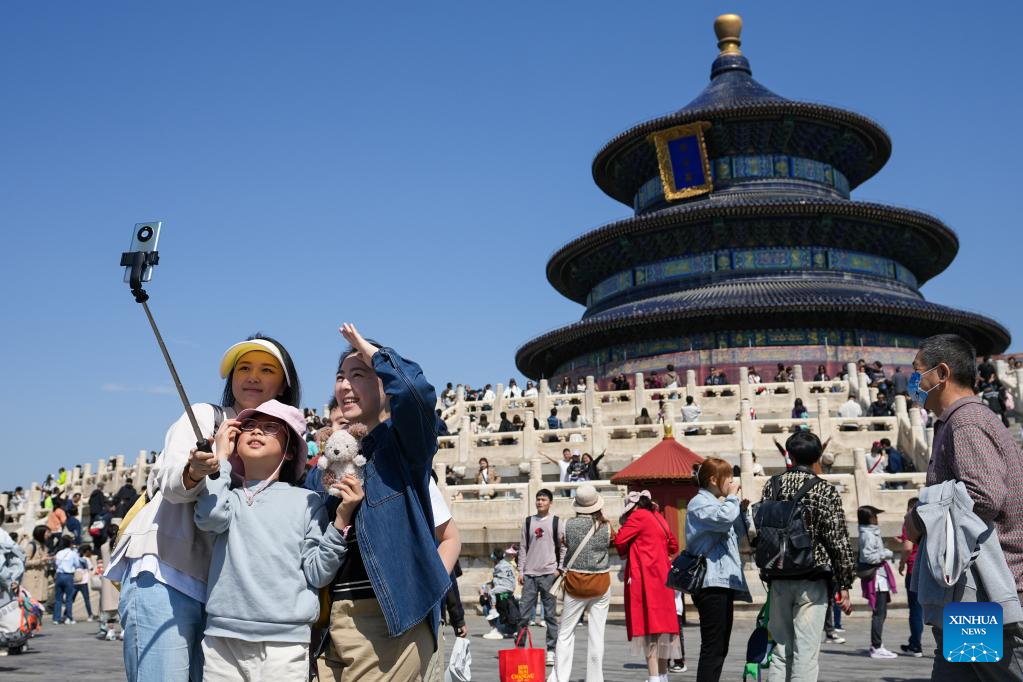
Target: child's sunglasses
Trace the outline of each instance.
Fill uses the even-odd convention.
[[[245,419],[240,423],[239,427],[241,431],[254,431],[258,427],[261,432],[269,436],[276,436],[285,432],[285,426],[275,421],[258,421],[254,419]]]

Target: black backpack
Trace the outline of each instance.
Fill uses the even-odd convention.
[[[817,567],[814,557],[813,542],[806,526],[802,498],[812,487],[823,480],[814,475],[810,475],[791,500],[782,501],[777,499],[780,491],[782,474],[772,478],[769,484],[771,488],[770,498],[754,505],[753,518],[757,533],[754,555],[755,562],[765,579],[780,578],[797,578],[812,573]]]

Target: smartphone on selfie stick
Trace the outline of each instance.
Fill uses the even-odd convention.
[[[147,303],[149,296],[142,287],[143,282],[151,281],[153,269],[159,262],[157,246],[162,224],[160,220],[135,224],[133,230],[129,251],[122,253],[120,265],[125,268],[124,281],[128,283],[136,302],[142,305],[160,348],[196,438],[196,449],[211,453],[211,446],[207,439],[203,436],[177,372]],[[217,478],[219,474],[213,474],[211,478]]]

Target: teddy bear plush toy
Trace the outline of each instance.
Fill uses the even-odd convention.
[[[367,460],[360,452],[361,439],[367,434],[366,426],[359,424],[354,424],[345,429],[340,429],[333,432],[328,439],[325,444],[317,465],[323,471],[322,480],[323,486],[332,495],[337,496],[341,494],[331,487],[345,476],[350,474],[356,477],[361,483],[364,479],[364,469]]]

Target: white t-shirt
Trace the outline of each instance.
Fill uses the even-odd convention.
[[[560,470],[560,482],[568,482],[568,471],[571,461],[560,460],[558,463]]]
[[[431,476],[429,483],[429,489],[431,505],[435,527],[439,527],[452,518],[451,512],[438,487]]]
[[[882,565],[876,572],[876,579],[875,588],[876,592],[889,592],[890,590],[887,578],[887,574]]]
[[[856,402],[851,400],[846,402],[839,408],[838,413],[840,417],[849,419],[862,417],[862,407]]]

